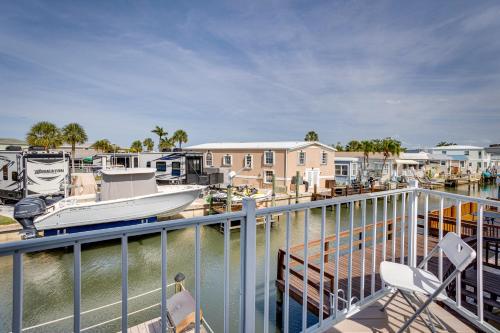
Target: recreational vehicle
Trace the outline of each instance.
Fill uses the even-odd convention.
[[[69,155],[62,153],[55,153],[11,151],[0,151],[0,200],[18,200],[30,195],[42,195],[63,194],[65,185],[69,180]]]

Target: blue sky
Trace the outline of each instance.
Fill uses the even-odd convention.
[[[2,1],[0,8],[0,137],[23,137],[34,121],[49,120],[61,126],[74,120],[85,126],[91,141],[105,137],[126,147],[135,139],[154,137],[149,131],[157,124],[171,132],[180,127],[188,132],[191,144],[222,141],[302,140],[307,130],[316,130],[324,143],[391,136],[399,138],[409,147],[432,145],[442,140],[481,145],[500,142],[500,1],[303,1],[299,2],[245,1],[177,1]]]

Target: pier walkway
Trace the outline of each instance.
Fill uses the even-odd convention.
[[[357,300],[367,297],[374,291],[382,289],[381,280],[379,274],[379,266],[383,260],[383,242],[378,242],[374,254],[370,237],[365,237],[364,260],[364,271],[362,266],[363,256],[363,250],[358,248],[363,244],[358,240],[353,242],[353,247],[358,249],[352,251],[352,264],[349,265],[351,255],[347,251],[347,245],[341,246],[341,255],[339,255],[338,274],[338,288],[343,291],[338,295],[341,299],[338,304],[340,311],[344,308],[349,297],[344,291],[351,290],[351,299]],[[303,257],[300,253],[302,245],[291,249],[290,258],[290,296],[298,302],[302,303],[304,281],[303,276]],[[308,255],[308,307],[311,312],[318,314],[320,301],[319,291],[320,281],[320,267],[318,262],[319,254]],[[325,251],[329,257],[324,259],[324,277],[323,314],[325,318],[331,315],[333,306],[330,295],[334,293],[334,271],[336,273],[335,260],[331,260],[335,254],[334,250]],[[280,248],[278,256],[278,266],[276,284],[281,293],[285,290],[285,266],[286,250]],[[418,236],[418,260],[422,259],[424,254],[423,235]],[[395,255],[393,259],[397,262],[401,262],[400,250],[401,244],[399,236],[395,243]],[[429,261],[429,269],[437,274],[438,268],[438,256]],[[386,260],[392,260],[392,244],[388,243],[386,250]],[[428,253],[437,243],[437,239],[429,236],[428,243]],[[372,271],[372,258],[375,253],[375,272]],[[351,267],[351,284],[349,289],[349,267]],[[446,261],[443,271],[447,270],[448,265]],[[392,231],[387,233],[392,236]]]
[[[353,250],[349,253],[349,246],[345,242],[345,238],[349,238],[349,232],[340,232],[341,242],[338,264],[335,268],[335,250],[331,244],[336,240],[336,236],[325,237],[323,264],[324,262],[323,289],[323,317],[327,318],[333,314],[335,305],[340,310],[346,309],[349,305],[349,301],[353,304],[383,289],[379,273],[380,263],[384,260],[407,263],[408,248],[406,243],[401,245],[400,228],[396,228],[395,241],[392,241],[393,233],[390,227],[393,223],[387,220],[388,228],[386,242],[377,235],[377,243],[374,251],[371,227],[366,225],[363,237],[361,227],[353,229]],[[493,268],[483,271],[483,289],[487,296],[484,297],[485,318],[500,325],[500,317],[497,311],[500,307],[500,287],[497,273],[500,268],[500,240],[496,238],[484,237],[483,249],[484,253],[483,265]],[[309,311],[318,315],[321,302],[320,289],[321,266],[320,241],[311,241],[309,245],[307,267],[307,306]],[[300,244],[290,248],[289,281],[289,296],[302,305],[304,294],[304,244]],[[476,265],[475,261],[462,275],[460,293],[463,300],[469,299],[471,302],[463,302],[463,306],[472,312],[477,311],[476,299],[477,279]],[[453,269],[448,259],[444,255],[440,266],[439,254],[437,253],[429,260],[427,269],[437,276],[442,276],[444,280]],[[438,238],[433,236],[427,236],[427,252],[425,248],[424,234],[420,232],[417,236],[417,262],[421,261],[438,243]],[[281,294],[285,293],[286,256],[286,249],[279,249],[276,286]],[[448,295],[454,300],[457,293],[457,287],[454,281],[447,289]],[[475,235],[464,238],[472,247],[477,248],[477,241]],[[338,275],[338,303],[334,305],[335,299],[335,271]],[[376,224],[379,231],[382,223]],[[429,234],[434,233],[429,228]]]

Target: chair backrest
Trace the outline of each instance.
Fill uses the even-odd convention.
[[[448,232],[441,240],[438,245],[443,251],[448,259],[452,262],[459,271],[463,271],[469,264],[473,262],[476,257],[476,251],[460,238],[456,233],[452,232]]]

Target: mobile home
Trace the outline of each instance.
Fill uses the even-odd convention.
[[[203,153],[205,166],[208,168],[217,167],[227,175],[234,173],[232,183],[236,186],[251,186],[261,189],[271,188],[273,177],[279,191],[293,191],[294,181],[297,174],[308,184],[303,186],[312,192],[314,188],[326,188],[326,180],[334,180],[334,166],[335,148],[318,142],[291,141],[279,141],[277,142],[243,142],[209,143],[187,147],[186,150]]]

